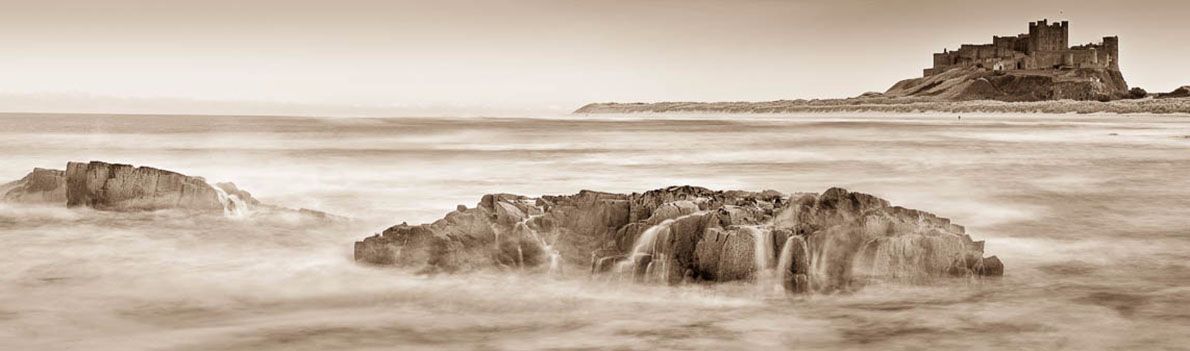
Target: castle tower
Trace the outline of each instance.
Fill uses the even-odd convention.
[[[1119,40],[1117,36],[1103,37],[1103,49],[1105,52],[1106,66],[1110,69],[1119,71]]]
[[[1070,48],[1069,41],[1069,21],[1061,21],[1060,32],[1056,36],[1056,43],[1059,50],[1066,50]]]
[[[1047,18],[1036,22],[1030,23],[1029,30],[1029,43],[1027,47],[1027,53],[1060,51],[1069,49],[1069,21],[1064,21],[1057,23],[1049,24]]]

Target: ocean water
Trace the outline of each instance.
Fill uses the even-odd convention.
[[[320,210],[357,218],[355,222],[318,225],[282,218],[239,219],[191,216],[175,212],[114,213],[0,204],[0,349],[174,350],[475,349],[923,349],[1180,349],[1190,345],[1190,126],[1187,117],[1105,116],[854,115],[674,115],[355,119],[276,117],[7,115],[0,116],[0,180],[17,180],[34,167],[64,168],[67,161],[99,160],[158,167],[218,181],[232,181],[266,203]],[[819,192],[836,185],[951,218],[1005,262],[1005,277],[991,280],[951,280],[928,286],[876,285],[852,294],[789,297],[753,283],[665,287],[589,279],[580,267],[554,277],[515,272],[427,276],[354,264],[351,243],[399,222],[432,222],[460,204],[473,206],[484,193],[571,194],[583,189],[629,192],[686,184],[725,189]]]

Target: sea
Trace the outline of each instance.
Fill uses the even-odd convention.
[[[354,219],[346,222],[317,223],[290,218],[197,216],[176,212],[104,212],[50,205],[0,204],[0,350],[571,350],[946,349],[1149,350],[1190,348],[1190,124],[1188,117],[1140,115],[888,114],[674,114],[344,118],[265,116],[91,115],[11,113],[0,115],[0,181],[18,180],[35,167],[63,169],[68,161],[95,161],[151,166],[238,185],[266,204],[318,210]],[[584,267],[568,267],[560,275],[501,270],[428,275],[406,270],[356,264],[352,257],[353,242],[400,223],[429,223],[462,205],[474,206],[483,194],[563,195],[586,189],[622,193],[641,192],[673,185],[760,191],[821,192],[833,186],[876,195],[896,205],[928,211],[952,219],[1005,263],[1003,278],[945,280],[923,285],[877,284],[852,293],[788,295],[754,282],[667,286],[592,278]]]

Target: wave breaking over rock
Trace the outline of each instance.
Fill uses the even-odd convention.
[[[871,282],[886,281],[921,284],[945,277],[1002,276],[1004,267],[996,256],[984,257],[984,242],[972,240],[963,227],[930,213],[896,206],[871,195],[833,188],[821,194],[735,191],[716,191],[694,186],[677,186],[640,193],[618,194],[583,190],[578,195],[530,197],[507,194],[485,195],[474,209],[462,205],[435,223],[417,225],[402,223],[355,243],[354,256],[357,262],[407,268],[426,273],[451,272],[490,269],[560,273],[566,267],[600,277],[669,284],[688,282],[773,281],[791,293],[853,291]]]

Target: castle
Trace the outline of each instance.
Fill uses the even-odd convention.
[[[1119,71],[1118,60],[1118,36],[1104,37],[1102,43],[1069,47],[1069,21],[1051,24],[1045,19],[1029,24],[1029,33],[1006,37],[994,36],[991,44],[974,45],[965,43],[956,51],[946,51],[933,54],[933,67],[924,70],[924,76],[928,77],[945,71],[952,68],[977,66],[999,71],[1091,68]]]

